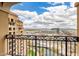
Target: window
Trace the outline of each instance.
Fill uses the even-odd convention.
[[[11,27],[8,29],[11,30]]]
[[[15,23],[12,24],[15,25]]]
[[[10,21],[9,24],[11,25]]]
[[[22,30],[21,33],[23,32]]]
[[[9,24],[14,26],[16,24],[13,22],[9,22]]]
[[[12,29],[15,30],[15,28]]]
[[[10,35],[13,33],[9,32]]]
[[[15,32],[12,33],[15,34]]]
[[[11,19],[11,22],[13,22],[13,19]]]

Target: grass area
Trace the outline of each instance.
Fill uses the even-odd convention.
[[[45,49],[44,48],[40,48],[40,56],[43,56],[44,55],[44,51]]]
[[[27,53],[27,56],[35,56],[35,52],[33,50],[29,50]]]
[[[35,56],[35,51],[31,49],[29,50],[27,50],[27,56]],[[43,55],[44,53],[44,48],[40,48],[40,55]]]

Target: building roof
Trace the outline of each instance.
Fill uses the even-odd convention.
[[[17,22],[22,23],[24,23],[20,20],[16,20]]]
[[[23,22],[19,20],[16,20],[16,23],[19,27],[20,25],[23,26]]]
[[[14,15],[14,16],[18,17],[18,15],[6,9],[4,9],[0,7],[0,10],[7,13],[8,14]]]
[[[9,10],[9,14],[13,15],[17,17],[18,17],[18,15],[10,11]]]
[[[16,4],[20,3],[21,2],[0,2],[0,7],[10,9],[10,7]]]

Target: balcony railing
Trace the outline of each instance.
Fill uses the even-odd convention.
[[[79,41],[78,42],[78,37],[74,36],[49,36],[43,35],[45,36],[41,35],[43,36],[37,35],[39,36],[35,35],[6,35],[5,40],[6,38],[7,46],[6,44],[7,48],[7,54],[14,56],[17,56],[15,55],[20,56],[76,56],[77,54],[77,45]]]

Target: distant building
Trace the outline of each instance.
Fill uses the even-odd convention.
[[[18,35],[22,35],[24,30],[23,26],[23,22],[19,20],[16,20],[16,34]]]
[[[7,34],[15,35],[19,35],[23,34],[23,22],[19,20],[18,16],[15,14],[11,12],[11,13],[8,14],[8,23],[9,27],[8,28],[9,30],[8,31],[9,33]]]
[[[76,29],[61,29],[57,28],[54,28],[46,30],[44,29],[37,29],[29,30],[31,29],[25,31],[27,32],[24,32],[28,35],[49,35],[56,36],[54,35],[63,36],[76,36],[77,32],[76,34]]]
[[[8,31],[9,33],[7,34],[13,35],[15,34],[16,27],[15,29],[16,25],[16,20],[18,20],[18,16],[11,12],[11,13],[8,14],[8,23],[9,27],[8,28],[9,30]]]

